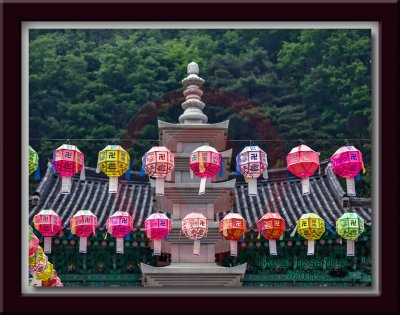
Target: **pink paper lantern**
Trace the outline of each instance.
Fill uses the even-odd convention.
[[[36,215],[35,215],[33,220],[35,229],[44,237],[44,253],[51,253],[51,247],[52,237],[54,236],[62,230],[62,223],[61,219],[55,211],[51,210],[42,210]]]
[[[84,170],[83,172],[84,164],[84,155],[77,147],[73,145],[64,144],[53,151],[53,165],[57,173],[59,173],[62,180],[62,194],[69,194],[71,190],[72,181],[71,177],[78,173],[78,172],[82,171],[81,176],[83,177],[80,179],[84,179]]]
[[[257,225],[259,234],[269,241],[270,255],[277,255],[276,240],[280,238],[284,233],[286,229],[285,220],[277,213],[267,213],[258,221]]]
[[[133,229],[133,220],[131,216],[127,212],[123,211],[117,211],[107,219],[106,223],[106,227],[107,231],[111,236],[116,238],[117,242],[116,248],[116,252],[123,254],[124,252],[124,237],[130,233]]]
[[[193,253],[195,255],[200,255],[200,239],[207,235],[208,227],[208,221],[206,217],[200,213],[191,213],[187,215],[182,219],[182,227],[181,232],[187,237],[194,240],[194,244]]]
[[[355,188],[355,184],[354,177],[356,177],[364,167],[362,156],[361,152],[353,146],[344,146],[340,148],[331,156],[330,161],[332,165],[332,169],[334,173],[341,177],[346,179],[347,187],[347,194],[350,196],[356,196]]]
[[[244,218],[240,214],[236,213],[229,213],[220,221],[219,226],[219,231],[225,239],[230,241],[230,256],[237,256],[237,241],[245,234],[246,230],[246,222]]]
[[[70,223],[71,233],[76,235],[80,237],[80,241],[79,248],[80,253],[87,253],[87,239],[92,233],[95,237],[95,231],[98,226],[97,217],[89,210],[80,210],[71,218]]]
[[[30,256],[36,253],[38,249],[39,244],[39,240],[33,232],[33,230],[29,225],[29,256]]]
[[[294,175],[302,179],[302,194],[306,195],[310,193],[309,177],[312,176],[319,167],[320,164],[319,159],[319,153],[314,151],[306,145],[302,144],[300,146],[293,148],[286,158],[287,162],[287,169]]]
[[[257,196],[257,178],[263,173],[266,180],[268,177],[267,166],[268,168],[267,158],[267,154],[261,149],[257,146],[247,146],[238,154],[236,162],[237,163],[236,167],[245,178],[248,182],[248,194],[251,196]]]
[[[156,195],[163,196],[164,194],[164,182],[167,176],[173,171],[174,167],[174,154],[167,148],[163,146],[155,146],[148,151],[143,157],[143,161],[145,172],[150,176],[156,178]]]
[[[219,171],[222,163],[222,157],[215,148],[208,146],[202,146],[194,150],[190,155],[190,167],[191,173],[201,178],[199,191],[199,195],[205,194],[206,179],[214,177]]]
[[[163,213],[152,213],[145,221],[145,231],[147,238],[152,239],[153,241],[154,247],[153,251],[154,255],[161,255],[161,240],[166,238],[172,229],[171,224],[171,220]]]

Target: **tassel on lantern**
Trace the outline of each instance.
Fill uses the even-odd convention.
[[[268,170],[266,170],[263,174],[263,178],[267,180],[268,178]]]
[[[62,178],[62,189],[61,193],[64,194],[70,194],[72,183],[72,178],[70,177],[65,176],[63,177]]]
[[[100,159],[98,158],[96,169],[95,173],[96,171],[96,173],[100,173],[100,168],[99,163]]]
[[[36,181],[40,181],[41,177],[40,174],[40,158],[38,161],[38,165],[36,170],[34,178]]]
[[[251,196],[257,196],[257,179],[255,178],[248,178],[248,194]]]
[[[231,256],[235,256],[236,257],[238,253],[238,249],[237,246],[238,248],[237,241],[235,240],[230,240],[230,254]]]
[[[360,181],[361,180],[361,176],[359,172],[355,178],[355,181]]]
[[[309,177],[302,178],[302,182],[301,180],[302,186],[302,195],[306,195],[310,194],[310,184]]]
[[[110,177],[109,178],[109,188],[108,192],[111,193],[117,193],[118,189],[118,177],[112,176]]]
[[[224,168],[222,158],[222,154],[219,154],[219,164],[220,162],[219,176],[222,177],[224,176]]]
[[[140,176],[142,177],[145,176],[145,156],[143,156],[142,159],[142,164],[140,172]]]
[[[157,177],[156,180],[156,195],[159,196],[164,196],[164,188],[165,184],[164,186],[165,181],[164,178],[161,178]]]
[[[202,179],[201,177],[199,191],[199,195],[201,195],[205,194],[206,179],[204,176]]]
[[[294,229],[292,231],[290,235],[290,237],[294,237],[294,236],[296,233],[298,226],[296,225]]]
[[[123,254],[124,254],[124,239],[122,238],[116,238],[116,253]]]
[[[128,233],[125,237],[126,242],[127,241],[130,241],[130,233]]]
[[[51,253],[52,238],[50,237],[44,237],[44,253]]]
[[[356,196],[355,187],[355,183],[354,178],[346,178],[347,194],[349,196]]]
[[[80,181],[84,181],[86,180],[85,173],[85,165],[83,164],[80,175]]]
[[[161,254],[161,240],[157,239],[153,240],[153,255],[158,256],[162,255]]]
[[[277,251],[276,240],[269,240],[269,247],[270,255],[277,255]]]
[[[307,243],[307,255],[314,255],[315,247],[315,241],[313,240],[308,240]]]
[[[240,169],[240,160],[239,158],[240,154],[239,152],[236,156],[236,175],[240,175],[241,174]]]
[[[196,239],[195,241],[194,239],[193,253],[194,255],[199,256],[200,254],[200,240]]]
[[[125,174],[125,179],[128,181],[132,180],[131,179],[131,167],[132,161],[130,160],[127,172]]]
[[[193,180],[193,176],[194,174],[191,168],[190,170],[190,174],[191,180]]]
[[[346,253],[347,251],[347,256],[354,256],[355,254],[355,241],[353,240],[348,239],[347,241],[347,245],[346,248],[347,246]]]
[[[87,238],[85,237],[80,237],[79,246],[79,252],[82,253],[87,253]]]

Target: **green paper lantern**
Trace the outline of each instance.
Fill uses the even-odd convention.
[[[358,214],[354,213],[345,213],[336,221],[336,230],[338,234],[342,237],[347,240],[347,256],[354,256],[355,252],[355,245],[354,241],[358,239],[359,236],[363,233],[364,229],[364,221]]]
[[[37,167],[38,167],[39,157],[36,151],[29,145],[29,175],[36,171]]]

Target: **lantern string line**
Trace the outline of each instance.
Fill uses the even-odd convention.
[[[258,140],[250,139],[239,139],[227,140],[227,142],[251,142],[249,143],[258,142],[298,142],[299,140],[303,143],[307,141],[311,142],[314,141],[344,141],[348,144],[348,141],[371,141],[371,138],[326,138],[322,139],[280,139],[282,140],[274,139],[262,139]],[[67,142],[74,141],[111,141],[114,143],[118,140],[114,138],[76,138],[72,139],[72,138],[67,139],[63,138],[53,138],[45,139],[35,138],[31,138],[28,140],[37,141],[69,141]],[[161,139],[154,139],[132,138],[122,138],[117,141],[148,141],[159,142]]]

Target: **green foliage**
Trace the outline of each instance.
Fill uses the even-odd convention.
[[[110,142],[102,139],[136,139],[125,144],[133,159],[133,169],[139,171],[143,153],[157,143],[145,139],[158,139],[157,118],[175,123],[182,112],[180,105],[183,101],[181,80],[185,77],[187,64],[195,60],[200,66],[200,74],[205,80],[203,99],[207,105],[205,111],[211,123],[230,119],[229,139],[277,140],[277,142],[256,142],[267,150],[271,167],[282,166],[285,154],[303,138],[309,146],[321,153],[321,159],[327,158],[339,147],[345,144],[342,138],[371,139],[371,33],[367,30],[316,30],[214,29],[194,30],[187,29],[95,30],[30,30],[29,65],[30,137],[30,143],[41,156],[42,170],[46,168],[47,159],[52,159],[52,151],[64,142],[49,139],[100,139],[96,141],[72,141],[85,153],[86,163],[94,168],[98,152]],[[371,166],[371,141],[349,141],[362,151],[367,169]],[[362,195],[370,195],[370,178],[367,174],[362,180]],[[236,153],[247,143],[228,142]]]

